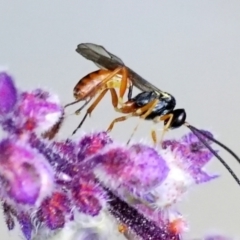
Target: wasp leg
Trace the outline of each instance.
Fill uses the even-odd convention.
[[[110,91],[111,94],[112,104],[115,109],[117,109],[118,101],[117,93],[116,93],[115,89],[111,88],[106,88],[108,89],[105,89],[101,92],[97,98],[87,110],[85,115],[84,116],[82,120],[78,126],[73,132],[72,135],[74,135],[77,131],[81,127],[85,120],[86,120],[87,116],[90,116],[92,112],[108,91]]]
[[[107,130],[109,133],[113,128],[115,123],[127,120],[128,118],[136,116],[140,116],[142,118],[140,119],[145,119],[152,111],[156,105],[156,104],[160,101],[156,99],[151,102],[150,102],[144,106],[135,110],[133,107],[132,112],[128,112],[130,113],[128,115],[117,118],[112,121]],[[135,128],[129,140],[128,139],[128,143],[130,142],[131,138],[139,125],[139,123]],[[120,112],[124,110],[124,106],[116,111]]]
[[[122,78],[119,91],[119,102],[122,106],[123,102],[123,97],[126,91],[128,82],[128,72],[126,67],[122,67],[121,72],[122,70]],[[131,94],[132,89],[129,91],[130,93]]]
[[[117,68],[111,73],[100,83],[98,83],[100,84],[96,86],[98,87],[96,87],[91,91],[89,92],[88,96],[91,95],[95,95],[94,93],[98,91],[99,91],[99,87],[101,86],[105,86],[107,83],[109,81],[116,75],[120,72],[122,71],[122,67],[119,67]]]
[[[151,136],[155,146],[157,143],[157,137],[155,129],[152,129],[151,132]]]
[[[114,107],[115,111],[117,111],[118,113],[119,109],[117,108],[118,104],[118,97],[115,90],[113,89],[115,88],[110,87],[106,87],[106,88],[102,90],[102,92],[107,89],[108,90],[112,91],[111,92],[112,100],[112,104]],[[80,108],[75,111],[75,114],[79,114],[82,110],[94,97],[92,97],[87,100],[85,102]],[[99,101],[104,97],[102,96],[100,100]],[[94,100],[97,101],[97,100],[98,99]],[[101,94],[100,92],[100,94],[99,97]]]
[[[144,106],[140,108],[135,112],[140,115],[142,116],[139,116],[143,119],[145,119],[149,114],[150,116],[150,114],[158,103],[159,103],[159,100],[157,99],[155,99]],[[145,114],[142,114],[143,113]]]
[[[122,79],[120,85],[119,96],[118,103],[122,105],[123,105],[123,97],[126,91],[128,83],[128,72],[126,67],[118,67],[103,80],[100,84],[103,86],[109,81],[116,75],[120,73],[122,73]],[[130,83],[130,89],[128,95],[129,96],[131,97],[132,93],[132,83]],[[95,91],[99,90],[96,87]],[[92,95],[92,92],[91,93]]]
[[[76,115],[80,114],[80,113],[82,110],[93,98],[88,98],[90,99],[87,99],[81,107],[75,111],[75,114],[78,114]]]
[[[85,99],[90,95],[94,96],[99,90],[99,87],[106,85],[107,88],[115,88],[115,87],[120,89],[119,92],[119,98],[118,103],[122,105],[123,105],[123,97],[125,93],[127,88],[128,88],[128,83],[130,86],[129,85],[128,95],[128,99],[131,99],[132,95],[133,85],[131,81],[129,80],[128,79],[128,75],[127,68],[125,67],[119,67],[112,72],[98,85],[83,98]],[[117,82],[111,87],[106,84],[115,76],[120,72],[122,72],[122,79],[120,82],[120,84]],[[91,97],[87,100],[86,100],[82,107],[81,107],[74,113],[79,114],[82,109],[94,98],[92,97]],[[82,97],[81,99],[77,99],[77,100],[65,105],[64,108],[75,104],[83,100]]]
[[[168,122],[164,125],[164,128],[160,139],[160,143],[162,146],[162,142],[165,134],[167,132],[171,125],[173,118],[174,115],[172,114],[167,114],[165,115],[164,115],[159,118],[154,120],[155,122],[166,121]]]
[[[79,102],[83,100],[81,99],[79,99],[75,101],[67,104],[63,107],[66,108]]]
[[[80,114],[80,113],[85,106],[94,98],[92,97],[88,99],[87,99],[83,105],[78,109],[75,112],[75,114]],[[128,94],[128,100],[131,99],[132,95],[133,85],[131,81],[130,81],[129,85],[130,83]],[[114,86],[109,85],[111,86],[108,86],[107,84],[107,88],[118,88],[120,87],[118,83],[117,83],[115,84],[114,85]],[[68,104],[64,106],[67,107],[76,103],[80,101],[81,101],[83,100],[78,100],[69,104]],[[115,110],[118,111],[119,111],[118,108],[115,107]],[[119,104],[119,99],[118,102]],[[117,98],[116,96],[115,98]]]
[[[137,110],[136,113],[137,114],[140,116],[140,120],[134,129],[128,141],[127,140],[127,144],[129,144],[131,140],[135,133],[142,121],[140,121],[146,119],[146,118],[153,110],[158,103],[160,101],[157,99],[155,100],[154,100],[147,104],[143,107]],[[156,144],[155,140],[154,143],[155,144]],[[145,114],[142,114],[143,113]]]
[[[106,86],[107,86],[105,89],[108,88],[108,89],[113,88],[115,87],[108,87],[107,85],[108,82],[115,76],[120,72],[122,71],[122,67],[119,67],[117,68],[113,71],[101,82],[88,93],[85,97],[86,98],[90,96],[94,96],[96,95],[99,90],[99,88]],[[67,105],[71,105],[78,102],[82,100],[82,99],[69,104]],[[91,97],[89,101],[88,102],[93,98],[94,97]],[[84,105],[85,107],[85,104]]]
[[[135,113],[131,113],[125,116],[119,117],[113,120],[109,126],[107,130],[107,132],[110,132],[113,128],[115,123],[119,122],[124,121],[131,117],[135,116],[137,116],[133,114]]]

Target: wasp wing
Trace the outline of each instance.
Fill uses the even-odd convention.
[[[100,68],[111,70],[113,70],[120,66],[124,66],[126,67],[124,63],[120,58],[106,50],[104,47],[96,44],[90,43],[82,43],[77,46],[76,51],[81,55],[87,59],[92,61]],[[143,78],[127,66],[129,77],[133,83],[134,86],[143,91],[157,91],[162,92],[161,90]]]
[[[103,46],[98,45],[91,43],[83,43],[78,45],[76,51],[81,55],[87,59],[92,61],[100,68],[111,70],[113,70],[118,67],[120,66],[124,66],[124,64],[122,60],[116,56],[107,51]]]

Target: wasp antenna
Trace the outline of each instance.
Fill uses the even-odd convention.
[[[201,135],[205,137],[214,142],[223,148],[236,158],[239,163],[240,163],[240,160],[237,155],[233,152],[227,147],[223,144],[206,134],[200,130],[188,124],[186,126],[188,127],[199,140],[200,141],[204,144],[205,147],[209,149],[209,150],[223,165],[232,176],[239,186],[240,184],[240,180],[227,163],[212,149],[210,145],[207,144],[205,140],[201,137]]]

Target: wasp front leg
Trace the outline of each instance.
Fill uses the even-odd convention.
[[[129,82],[128,79],[128,71],[126,67],[122,67],[121,72],[122,70],[122,78],[119,91],[119,104],[123,105],[123,97],[127,89],[128,83]],[[129,99],[130,99],[132,94],[132,86],[133,86],[131,81],[130,80],[131,84],[129,89],[128,98]]]
[[[158,103],[160,101],[157,99],[155,99],[144,106],[140,108],[136,108],[136,107],[134,104],[134,102],[129,102],[131,103],[126,104],[121,108],[117,110],[118,112],[127,113],[128,113],[128,115],[117,118],[113,120],[107,130],[107,131],[111,131],[113,128],[115,124],[115,123],[124,121],[131,117],[139,116],[141,119],[145,119],[152,111]],[[140,123],[140,121],[134,129],[128,141],[128,144],[138,127]]]
[[[131,140],[138,128],[141,122],[141,120],[145,120],[152,112],[153,110],[159,102],[159,100],[157,99],[155,99],[136,111],[136,114],[140,116],[140,120],[134,129],[128,141],[127,140],[127,144],[129,144]],[[156,144],[155,141],[154,144]]]
[[[160,144],[162,145],[163,139],[165,134],[169,129],[171,127],[174,115],[175,114],[169,113],[171,114],[168,114],[158,117],[154,119],[154,123],[157,123],[161,121],[162,123],[162,121],[167,122],[164,124],[164,128],[163,128],[160,140]],[[154,130],[153,129],[151,133],[153,141],[157,142],[156,131]]]

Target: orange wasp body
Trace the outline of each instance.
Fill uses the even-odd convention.
[[[122,76],[120,75],[116,75],[110,79],[110,80],[103,84],[104,80],[112,73],[112,71],[101,69],[90,73],[81,79],[79,81],[75,86],[73,90],[73,93],[76,100],[84,100],[88,97],[90,98],[94,97],[97,93],[99,93],[105,89],[116,88],[120,88],[121,84]],[[96,91],[93,90],[95,89]]]
[[[88,109],[83,119],[80,123],[78,127],[74,130],[73,134],[79,129],[85,120],[87,116],[91,114],[91,113],[102,99],[109,90],[111,94],[112,104],[115,110],[118,111],[118,104],[122,104],[124,95],[127,89],[129,89],[128,94],[129,99],[132,93],[132,87],[133,87],[132,83],[129,79],[127,73],[127,69],[124,67],[119,67],[113,71],[109,70],[101,69],[93,72],[87,75],[81,79],[79,81],[75,86],[73,92],[76,101],[66,105],[65,107],[69,106],[81,101],[86,101],[76,112],[78,114],[96,95],[97,97],[95,101],[94,101]],[[115,88],[119,88],[119,98],[116,92]]]

